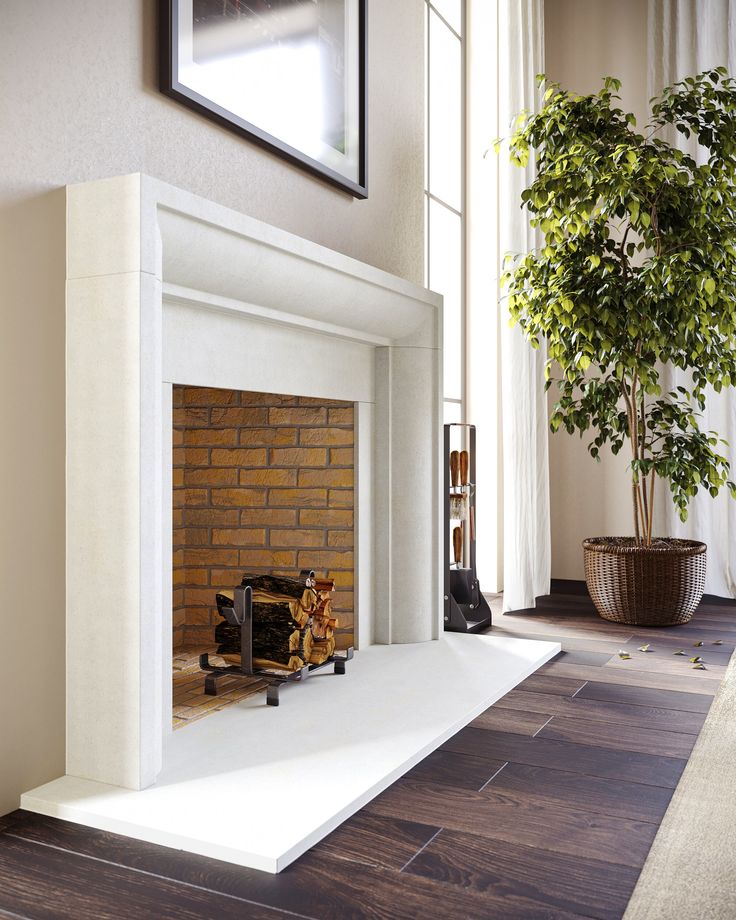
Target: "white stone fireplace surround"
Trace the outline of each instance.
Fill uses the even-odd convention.
[[[445,637],[442,632],[441,539],[441,297],[401,279],[155,180],[138,174],[67,187],[67,776],[23,795],[26,808],[276,872],[560,649],[558,645],[481,637]],[[312,680],[287,692],[278,711],[253,698],[171,734],[172,527],[171,522],[171,444],[173,383],[346,400],[356,403],[356,658],[345,677]],[[218,781],[253,792],[293,782],[298,758],[268,753],[264,735],[298,716],[301,693],[334,694],[336,730],[347,732],[370,698],[373,715],[352,748],[329,752],[318,770],[345,772],[345,789],[335,789],[335,804],[294,838],[258,841],[257,802],[246,803],[250,839],[213,837],[205,826]],[[184,830],[175,795],[194,812],[193,795],[203,805]],[[247,762],[250,733],[258,734],[258,762]],[[304,750],[312,770],[323,752]],[[249,742],[228,752],[233,736]]]
[[[134,789],[151,785],[162,767],[162,738],[170,731],[171,521],[171,384],[186,384],[340,399],[357,403],[357,645],[437,639],[440,623],[440,583],[438,553],[441,300],[436,295],[331,251],[139,174],[73,186],[68,188],[67,377],[67,650],[70,667],[67,688],[67,773]],[[381,601],[373,615],[373,582],[381,584]]]

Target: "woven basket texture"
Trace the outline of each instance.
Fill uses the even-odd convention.
[[[704,591],[706,567],[706,544],[697,541],[663,538],[654,539],[651,546],[637,545],[635,538],[599,537],[583,540],[585,573],[589,593],[600,616],[611,621],[629,625],[646,626],[680,625],[689,621],[700,602]]]

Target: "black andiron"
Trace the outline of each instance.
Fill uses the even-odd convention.
[[[222,677],[231,676],[255,677],[265,681],[267,692],[267,704],[271,706],[279,706],[279,692],[282,684],[307,679],[311,673],[333,663],[335,674],[345,674],[347,661],[353,658],[353,647],[348,648],[343,655],[333,654],[321,664],[307,664],[303,667],[293,671],[278,671],[253,666],[252,628],[253,624],[253,591],[250,585],[235,587],[233,594],[233,607],[221,607],[221,612],[229,624],[240,629],[240,665],[218,666],[210,665],[208,652],[200,655],[200,667],[208,673],[205,679],[205,694],[217,696],[217,680]]]

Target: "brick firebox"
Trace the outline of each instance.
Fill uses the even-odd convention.
[[[211,644],[219,616],[213,601],[217,590],[238,584],[243,570],[293,575],[306,566],[331,575],[337,581],[334,608],[341,624],[336,634],[338,648],[353,643],[354,407],[352,403],[202,387],[174,386],[173,474],[174,592],[174,649]]]

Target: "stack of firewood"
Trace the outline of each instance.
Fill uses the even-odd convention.
[[[334,631],[338,624],[332,613],[331,595],[334,590],[334,581],[328,579],[298,578],[245,574],[241,582],[242,586],[250,585],[253,592],[252,643],[252,662],[254,667],[295,671],[309,664],[323,664],[333,653],[335,648]],[[218,609],[223,619],[215,628],[215,638],[218,644],[217,652],[230,663],[239,665],[241,645],[240,628],[226,621],[224,609],[233,606],[233,592],[225,591],[216,595]]]

